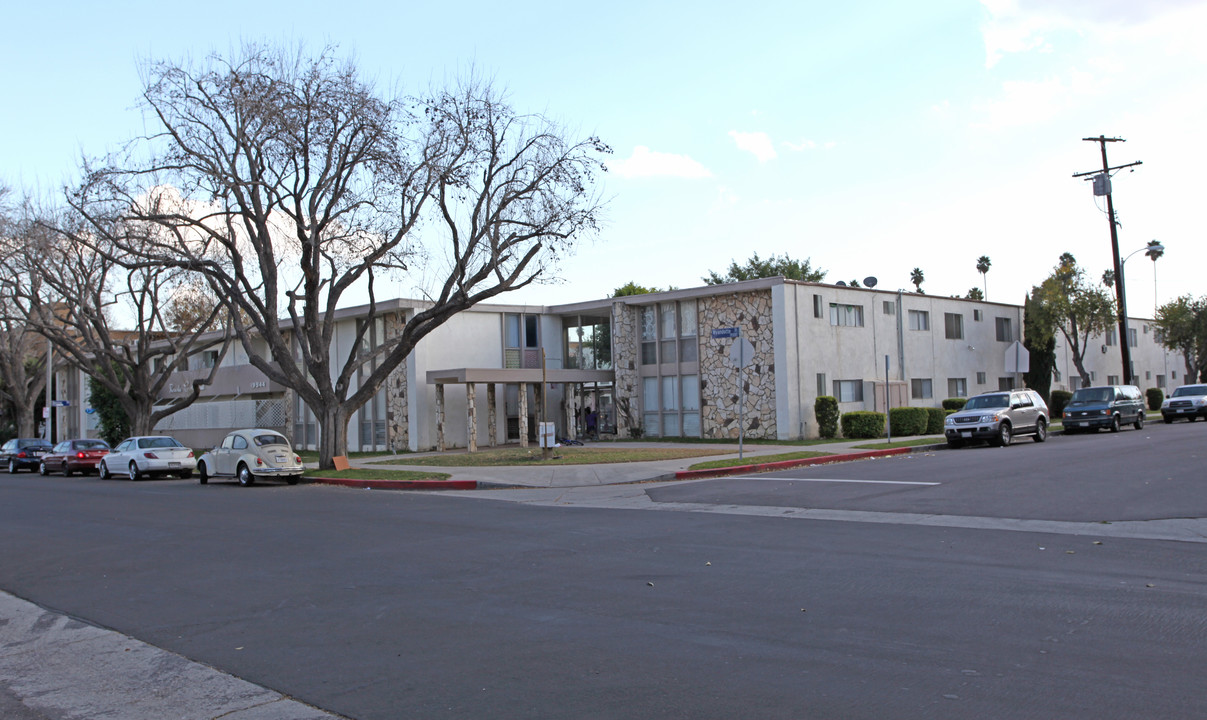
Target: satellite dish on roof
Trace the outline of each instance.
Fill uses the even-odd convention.
[[[838,281],[836,284],[837,286],[846,287],[847,283],[844,281]]]
[[[873,276],[868,277],[864,278],[863,283],[865,287],[870,288],[874,288],[878,282],[877,278]]]

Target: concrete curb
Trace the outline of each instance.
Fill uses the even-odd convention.
[[[677,480],[699,479],[791,469],[798,467],[843,462],[881,457],[907,454],[938,449],[940,445],[921,445],[915,446],[829,455],[811,458],[764,463],[760,463],[722,468],[678,471],[672,476]]]
[[[478,490],[483,484],[475,480],[413,480],[409,481],[395,480],[355,479],[308,477],[307,479],[315,483],[367,489],[400,490]],[[491,484],[492,490],[495,485]]]

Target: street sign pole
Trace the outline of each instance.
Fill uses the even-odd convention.
[[[885,369],[886,385],[885,389],[886,399],[886,420],[887,442],[891,444],[891,403],[889,381],[889,355],[885,354]]]
[[[744,360],[743,345],[742,341],[739,337],[738,346],[738,374],[737,374],[739,390],[739,460],[743,460],[744,432],[744,409],[745,401],[743,377]]]

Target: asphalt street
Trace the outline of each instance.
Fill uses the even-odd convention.
[[[1205,516],[1201,489],[1204,423],[1017,443],[1009,448],[967,448],[741,479],[589,489],[591,506],[575,506],[578,490],[414,494],[309,486],[203,486],[184,481],[130,482],[0,475],[0,588],[56,613],[121,633],[318,708],[353,718],[763,717],[768,718],[1190,718],[1207,716],[1207,696],[1202,692],[1207,556],[1205,543],[1122,538],[1080,529]],[[1075,531],[1045,533],[977,527],[936,527],[890,521],[920,513],[986,518],[1070,521]],[[875,512],[890,522],[818,522],[791,514],[802,508]],[[16,678],[0,676],[0,703],[13,703]]]

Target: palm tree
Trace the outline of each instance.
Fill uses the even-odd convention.
[[[983,255],[978,258],[976,266],[977,271],[981,273],[983,277],[984,293],[985,298],[987,298],[987,273],[990,269],[991,263],[989,256]]]
[[[922,270],[916,267],[911,272],[910,277],[910,281],[915,284],[917,293],[923,294],[921,287],[921,285],[924,280],[924,275]]]

